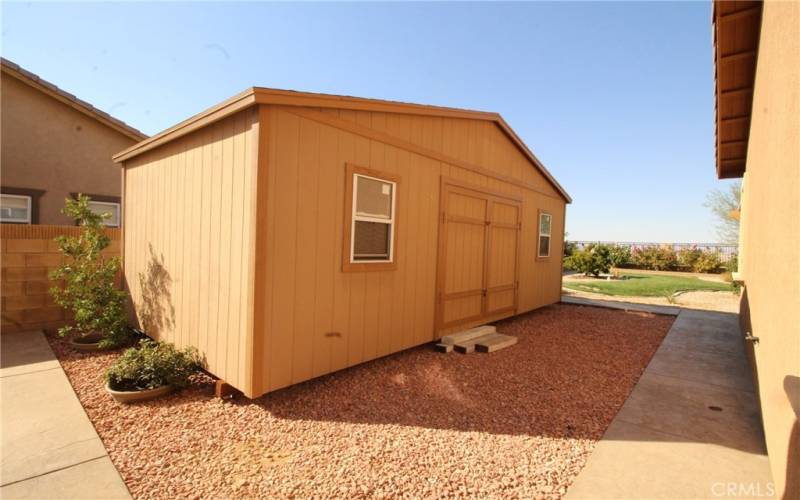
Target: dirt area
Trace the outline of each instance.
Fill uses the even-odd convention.
[[[85,354],[73,353],[62,339],[48,338],[121,475],[135,498],[282,497],[336,497],[343,498],[406,497],[557,498],[563,495],[627,397],[671,325],[672,317],[580,306],[554,305],[498,324],[498,331],[520,337],[516,346],[490,354],[438,354],[428,344],[285,389],[252,401],[242,398],[227,402],[212,399],[212,380],[201,374],[187,390],[157,401],[126,406],[115,403],[102,389],[102,373],[119,353]]]
[[[680,293],[673,298],[673,302],[670,302],[664,297],[621,296],[617,296],[573,290],[562,287],[562,295],[582,298],[634,303],[684,307],[684,308],[739,313],[739,296],[731,292],[717,291],[693,291]]]

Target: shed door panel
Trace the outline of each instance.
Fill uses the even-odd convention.
[[[481,317],[483,313],[484,265],[486,254],[486,240],[485,221],[488,208],[488,200],[469,191],[457,190],[446,193],[445,234],[444,253],[447,257],[444,262],[444,287],[440,291],[442,323],[449,325],[453,325],[473,320]]]
[[[517,260],[521,211],[519,203],[479,191],[445,184],[442,193],[442,211],[440,227],[439,275],[438,288],[438,331],[467,323],[479,323],[481,319],[494,317],[506,313],[512,313],[516,310],[518,265]]]
[[[517,262],[520,220],[520,207],[517,203],[494,200],[490,203],[490,218],[488,227],[489,251],[487,262],[486,281],[486,315],[491,316],[516,309],[517,297]]]

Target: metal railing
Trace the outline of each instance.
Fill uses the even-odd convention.
[[[632,251],[634,248],[651,247],[668,247],[677,252],[683,249],[698,249],[704,252],[710,252],[717,253],[720,261],[726,262],[738,254],[738,245],[714,243],[669,243],[647,242],[611,241],[591,241],[584,240],[580,241],[568,241],[575,244],[578,249],[582,249],[591,244],[601,244],[623,246],[629,247]]]

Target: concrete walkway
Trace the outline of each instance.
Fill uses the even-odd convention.
[[[0,382],[2,451],[0,461],[0,499],[19,498],[40,499],[49,498],[72,499],[94,498],[111,499],[131,498],[127,488],[110,460],[102,443],[73,390],[66,376],[41,332],[1,334]]]
[[[611,300],[602,300],[562,295],[561,300],[562,303],[599,307],[632,311],[649,312],[657,314],[678,316],[682,308],[675,306],[666,306],[654,304],[636,303]]]
[[[772,481],[761,428],[759,412],[737,319],[735,314],[683,309],[626,402],[600,441],[565,497],[573,499],[662,498],[770,498],[772,490]]]

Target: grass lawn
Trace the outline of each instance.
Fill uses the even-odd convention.
[[[733,291],[733,286],[728,283],[712,282],[693,277],[684,277],[628,273],[622,274],[628,278],[624,280],[610,280],[592,279],[569,281],[565,280],[563,286],[573,290],[617,296],[670,296],[679,291],[696,291],[700,290],[721,291]]]

